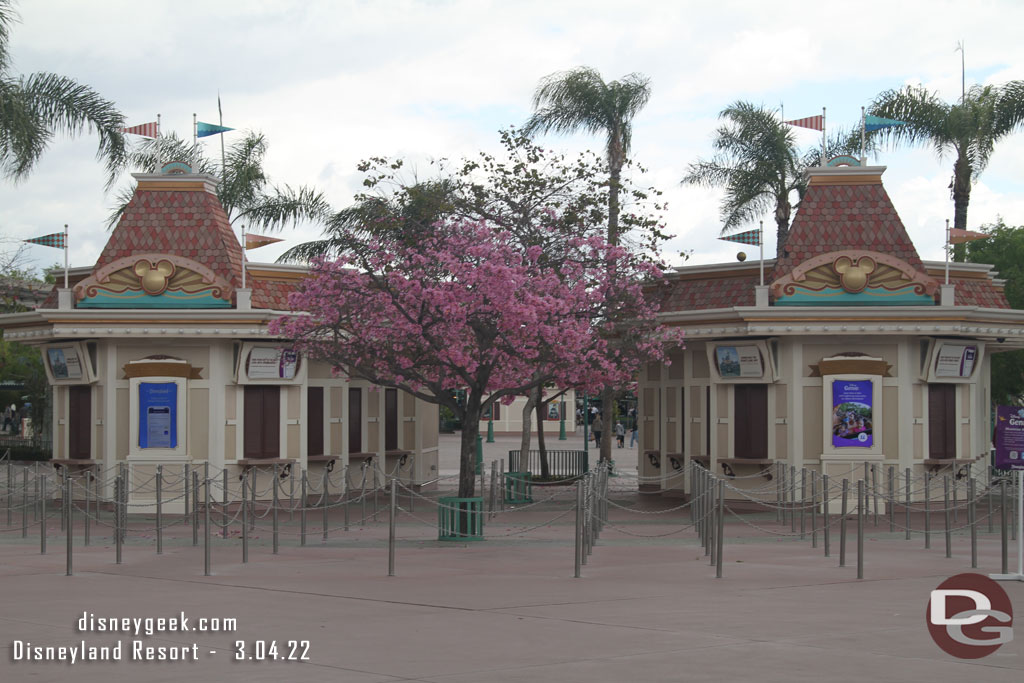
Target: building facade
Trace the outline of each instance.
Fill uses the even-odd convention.
[[[780,464],[841,478],[860,479],[863,463],[917,477],[925,473],[962,475],[988,461],[991,432],[990,366],[992,354],[1024,347],[1024,312],[1009,308],[1000,281],[988,265],[921,261],[881,182],[883,167],[842,166],[813,169],[781,258],[765,262],[763,282],[758,262],[684,267],[670,276],[670,289],[661,314],[665,323],[686,328],[686,348],[672,351],[670,365],[651,363],[639,377],[640,471],[641,487],[680,494],[688,490],[687,468],[693,460],[717,473],[733,477],[737,487],[765,490]]]
[[[216,195],[215,179],[171,163],[160,174],[138,174],[136,192],[94,266],[70,270],[70,288],[55,290],[41,308],[31,312],[0,316],[0,324],[8,340],[39,346],[54,393],[53,424],[54,463],[75,472],[128,465],[135,503],[144,503],[156,466],[162,465],[168,481],[180,480],[184,468],[209,470],[236,489],[243,471],[256,474],[256,490],[267,495],[275,473],[290,491],[303,471],[316,487],[327,477],[333,493],[342,488],[341,472],[348,471],[349,486],[371,485],[392,472],[415,486],[437,479],[437,407],[394,389],[382,389],[334,374],[328,365],[308,359],[268,331],[269,322],[288,311],[287,296],[306,275],[305,267],[248,263]]]

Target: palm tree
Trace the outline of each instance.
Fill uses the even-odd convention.
[[[124,118],[113,103],[101,97],[89,87],[67,77],[45,72],[16,76],[9,73],[11,62],[9,51],[10,28],[19,19],[10,0],[0,0],[0,174],[16,182],[27,177],[55,136],[60,133],[75,136],[85,131],[96,132],[99,138],[97,157],[105,161],[108,176],[107,185],[112,186],[125,162],[126,152],[123,132]]]
[[[534,112],[523,128],[528,135],[547,132],[571,133],[582,130],[594,134],[604,134],[609,176],[608,199],[608,242],[615,245],[619,244],[619,198],[621,171],[631,147],[632,120],[647,103],[651,94],[649,78],[637,73],[628,74],[619,81],[605,82],[597,71],[588,67],[580,67],[570,71],[554,73],[543,79],[534,94],[533,103]],[[602,392],[602,412],[606,421],[611,424],[615,393],[609,388]],[[606,461],[611,459],[610,439],[603,439],[599,458]]]
[[[263,134],[248,132],[246,137],[228,147],[222,166],[203,155],[201,148],[172,134],[145,140],[134,147],[128,155],[128,166],[142,172],[155,172],[161,164],[171,160],[181,161],[190,165],[195,173],[208,173],[222,178],[218,188],[218,196],[231,223],[242,219],[248,228],[263,230],[278,230],[302,220],[325,223],[331,214],[331,207],[320,191],[308,187],[272,186],[264,170],[264,160],[267,150],[267,142]],[[108,227],[115,227],[133,194],[130,188],[118,194],[115,208],[108,219]]]
[[[533,100],[534,113],[523,127],[528,135],[549,132],[570,133],[582,130],[594,134],[605,134],[605,145],[609,172],[608,220],[608,242],[618,245],[619,197],[621,171],[630,150],[632,133],[632,120],[647,103],[651,93],[649,79],[645,76],[635,73],[627,75],[620,81],[605,82],[597,71],[588,67],[580,67],[571,71],[554,73],[544,78],[535,92]]]
[[[972,183],[988,164],[996,142],[1013,132],[1024,122],[1024,81],[1017,80],[998,86],[973,86],[965,91],[959,103],[949,104],[919,85],[885,91],[876,97],[869,110],[870,114],[902,121],[907,125],[883,129],[871,134],[895,145],[928,145],[933,147],[940,158],[950,153],[955,157],[950,189],[954,205],[954,228],[966,230],[968,208]],[[963,260],[964,251],[961,246],[957,251],[958,260]]]

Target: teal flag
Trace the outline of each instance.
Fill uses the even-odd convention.
[[[869,132],[891,127],[898,126],[907,125],[906,122],[870,115],[866,115],[864,119],[864,127],[865,131]]]
[[[196,136],[197,138],[220,134],[225,132],[234,130],[233,128],[197,121],[196,126]]]

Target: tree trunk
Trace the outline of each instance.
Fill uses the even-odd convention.
[[[542,399],[542,388],[538,387],[536,391],[536,407],[538,438],[539,458],[541,471],[540,476],[543,480],[547,480],[550,476],[550,467],[548,461],[545,442],[544,429],[544,413],[547,404]]]
[[[785,252],[785,247],[789,232],[789,226],[791,211],[791,206],[787,195],[786,199],[778,201],[775,213],[775,219],[777,226],[777,247],[776,258],[782,258]]]
[[[620,185],[621,165],[615,166],[613,165],[610,170],[609,183],[608,218],[608,232],[607,241],[613,245],[618,245],[619,241],[619,191]]]
[[[533,410],[536,404],[535,395],[532,391],[527,394],[527,400],[522,413],[522,428],[520,452],[520,458],[519,463],[515,471],[526,472],[529,467],[529,453],[531,442],[531,426]],[[511,472],[511,464],[509,463]]]
[[[614,391],[610,388],[602,389],[601,400],[602,409],[601,407],[603,430],[601,436],[601,441],[599,453],[599,457],[601,461],[611,461],[611,440],[608,436],[614,431],[614,422],[613,418],[614,406]]]
[[[957,159],[954,168],[954,174],[952,190],[952,196],[954,203],[954,221],[953,228],[967,230],[967,217],[971,188],[971,169],[969,161],[961,154]],[[966,261],[966,243],[954,245],[952,260],[960,262]]]
[[[459,480],[458,497],[464,498],[473,497],[475,489],[476,473],[476,457],[477,439],[480,430],[481,396],[470,393],[467,397],[461,435],[460,469]]]

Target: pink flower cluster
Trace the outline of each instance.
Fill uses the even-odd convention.
[[[522,246],[510,234],[480,223],[437,224],[432,234],[411,244],[387,235],[370,237],[360,255],[315,264],[311,275],[288,301],[296,313],[273,322],[272,332],[292,338],[310,357],[327,361],[348,374],[431,398],[445,391],[465,388],[507,400],[536,386],[551,383],[593,392],[605,386],[621,386],[632,380],[644,362],[662,358],[665,345],[682,343],[678,335],[665,333],[656,323],[657,306],[646,297],[644,286],[662,275],[655,267],[596,237],[549,240],[545,246]]]

